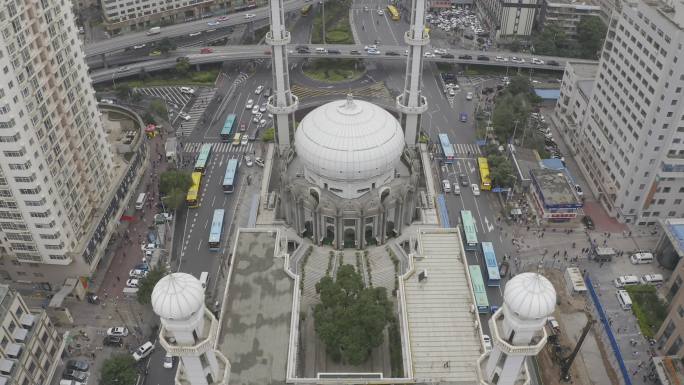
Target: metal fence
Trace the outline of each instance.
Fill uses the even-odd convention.
[[[611,330],[608,318],[599,299],[599,295],[595,290],[591,279],[588,274],[585,274],[585,281],[590,295],[591,301],[587,301],[588,309],[596,319],[598,319],[602,327],[593,329],[598,337],[605,346],[610,346],[613,354],[609,359],[613,367],[617,367],[622,375],[620,384],[625,385],[632,385],[631,377],[622,357],[621,352],[614,335]]]

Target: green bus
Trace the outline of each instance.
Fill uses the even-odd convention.
[[[486,289],[482,275],[481,271],[480,266],[476,265],[470,265],[468,266],[476,304],[479,313],[489,313],[490,309]]]
[[[207,143],[208,144],[203,144],[201,148],[195,164],[194,171],[204,174],[211,153],[212,145]]]
[[[476,232],[476,226],[471,211],[467,210],[463,210],[460,212],[461,216],[461,225],[464,234],[465,240],[464,249],[473,251],[477,249],[478,242]]]

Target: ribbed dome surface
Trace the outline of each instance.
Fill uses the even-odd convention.
[[[399,160],[405,144],[403,132],[399,123],[389,112],[371,103],[352,99],[350,95],[347,100],[333,101],[313,110],[302,120],[296,132],[294,144],[299,158],[303,160],[305,167],[322,177],[340,181],[352,181],[369,179],[392,171]]]
[[[204,305],[204,290],[198,279],[191,275],[186,273],[172,273],[162,278],[154,287],[151,298],[151,302],[154,312],[162,318],[176,320],[186,319],[201,309]]]
[[[514,277],[506,284],[504,292],[504,302],[512,312],[517,314],[522,319],[539,319],[547,317],[554,312],[556,304],[556,294],[555,289],[549,280],[543,276],[536,273],[527,272],[519,274]]]

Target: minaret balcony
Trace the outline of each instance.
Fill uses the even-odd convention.
[[[283,31],[283,36],[282,38],[278,37],[274,38],[273,35],[273,31],[268,31],[265,37],[265,40],[266,44],[271,45],[286,45],[290,43],[291,39],[291,35],[289,31]]]
[[[420,105],[416,106],[409,106],[403,103],[403,94],[397,96],[396,100],[396,104],[397,108],[401,113],[408,114],[421,114],[427,111],[428,107],[427,100],[425,96],[420,96]]]
[[[539,339],[535,344],[523,345],[514,345],[507,342],[501,332],[503,328],[503,308],[501,308],[492,316],[489,322],[490,330],[492,334],[492,340],[493,346],[508,355],[513,356],[530,356],[537,355],[543,349],[546,344],[548,336],[546,330],[542,327],[540,331]]]
[[[289,114],[293,113],[298,109],[299,101],[297,95],[291,94],[292,99],[292,103],[288,106],[275,106],[275,95],[269,96],[267,106],[267,111],[275,115]]]
[[[172,335],[162,323],[162,325],[160,330],[159,339],[161,346],[170,354],[174,356],[190,355],[191,356],[198,356],[203,353],[213,349],[214,345],[217,340],[219,323],[210,311],[206,308],[204,308],[204,321],[210,323],[208,330],[205,334],[199,337],[197,343],[193,345],[179,345],[172,337]]]
[[[411,34],[411,30],[405,32],[404,37],[406,44],[416,46],[423,46],[428,45],[430,41],[429,36],[429,34],[423,32],[423,36],[419,38],[413,38]]]

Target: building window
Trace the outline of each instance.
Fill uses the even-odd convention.
[[[680,304],[678,307],[678,315],[681,317],[679,318],[684,318],[684,306],[683,308]]]
[[[21,318],[21,317],[24,313],[23,309],[19,306],[19,308],[18,306],[15,312],[15,314],[17,318]]]

